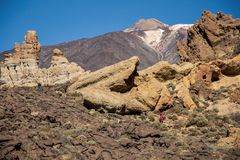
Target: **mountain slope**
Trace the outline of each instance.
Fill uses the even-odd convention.
[[[43,46],[41,50],[40,57],[40,67],[49,67],[53,49],[58,48],[63,51],[64,54],[68,59],[70,61],[76,62],[86,70],[94,71],[101,68],[118,62],[129,58],[133,56],[138,56],[140,59],[140,64],[139,69],[143,69],[152,65],[159,61],[164,60],[174,63],[179,62],[179,55],[177,54],[176,43],[177,40],[184,41],[186,40],[187,32],[186,32],[189,25],[182,25],[170,26],[159,21],[155,19],[148,19],[146,20],[142,19],[127,29],[123,31],[109,33],[99,36],[93,38],[77,40],[54,45],[48,46]],[[13,51],[5,51],[6,54]]]
[[[49,64],[49,61],[51,57],[49,53],[56,47],[62,50],[63,52],[70,61],[74,61],[87,70],[96,70],[105,66],[110,65],[122,60],[127,59],[134,55],[138,55],[142,63],[139,68],[145,68],[151,65],[156,63],[158,61],[157,54],[154,50],[149,47],[139,38],[131,34],[122,32],[113,32],[100,36],[90,39],[83,39],[66,43],[60,44],[55,46],[51,46],[43,47],[41,51],[41,66],[45,66]]]

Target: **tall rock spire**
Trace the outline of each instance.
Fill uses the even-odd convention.
[[[41,49],[41,45],[38,41],[37,31],[28,31],[26,35],[25,34],[25,39],[23,43],[22,42],[21,55],[21,60],[22,64],[26,66],[27,65],[32,67],[36,67],[38,66],[39,54]]]
[[[75,63],[69,63],[67,59],[62,52],[58,49],[54,49],[53,51],[52,64],[50,68],[44,69],[39,68],[38,64],[39,60],[39,54],[41,49],[41,45],[38,41],[37,31],[28,31],[22,44],[22,48],[19,43],[15,43],[14,52],[9,54],[5,54],[4,62],[0,66],[0,89],[2,85],[7,87],[20,86],[35,86],[40,83],[43,85],[52,85],[64,83],[68,82],[77,77],[85,71]]]

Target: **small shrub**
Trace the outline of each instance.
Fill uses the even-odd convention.
[[[218,130],[218,134],[223,137],[227,137],[229,133],[228,129],[226,127],[222,127]]]
[[[184,143],[180,141],[178,141],[174,144],[178,147],[181,146],[184,146]]]
[[[214,127],[210,127],[209,130],[212,132],[216,132],[218,130]]]
[[[190,128],[189,130],[189,134],[187,135],[191,136],[195,136],[199,135],[199,131],[195,128]]]
[[[218,108],[214,108],[213,111],[213,112],[218,113],[219,112]]]
[[[202,107],[198,107],[194,110],[196,110],[196,112],[200,112],[201,113],[204,109]]]
[[[224,126],[224,122],[221,120],[216,120],[215,122],[215,126],[216,125],[220,127],[223,127]]]
[[[233,113],[230,115],[230,119],[234,121],[239,125],[240,125],[240,112],[235,112],[237,113]]]
[[[202,127],[204,128],[200,128],[202,129],[200,130],[202,134],[205,134],[209,132],[209,129],[206,127]]]
[[[189,111],[185,108],[184,107],[182,98],[177,98],[174,100],[174,104],[172,108],[168,110],[167,109],[167,114],[175,113],[176,114],[179,116],[182,115],[188,115],[188,113]]]
[[[168,129],[167,125],[163,123],[161,123],[160,128],[161,131],[167,131]]]
[[[198,117],[197,120],[197,124],[196,122],[197,127],[203,127],[207,125],[208,123],[208,121],[205,117],[201,116],[203,117]]]
[[[168,118],[174,121],[178,119],[178,118],[174,113],[172,116],[171,114]]]
[[[185,122],[181,120],[179,121],[178,121],[174,124],[173,128],[175,129],[179,129],[186,126]]]
[[[198,127],[203,127],[208,125],[208,121],[204,116],[200,115],[194,116],[196,115],[193,115],[189,117],[189,120],[187,124],[187,128],[189,126],[196,125]]]
[[[223,117],[222,121],[226,123],[230,123],[230,120],[228,116],[223,116]]]
[[[216,120],[218,116],[216,112],[212,110],[207,110],[203,112],[204,116],[209,120],[207,121],[216,121]]]
[[[209,132],[203,136],[205,136],[205,138],[210,138],[215,136],[216,134],[217,133]]]
[[[99,112],[94,109],[91,109],[89,112],[89,114],[93,116],[97,116]]]
[[[235,137],[234,142],[234,147],[238,149],[240,149],[240,135],[239,134]]]
[[[95,145],[96,143],[96,141],[92,140],[90,140],[86,142],[87,144],[91,145]]]
[[[173,93],[174,91],[176,88],[176,87],[171,81],[167,86],[167,87],[171,94],[172,91]]]
[[[178,140],[177,139],[177,135],[174,133],[175,134],[170,134],[169,136],[169,140],[174,141]]]
[[[216,140],[220,140],[218,139],[222,138],[218,135],[216,135],[215,138]]]
[[[147,114],[147,119],[148,117],[149,121],[154,122],[155,121],[155,117],[158,116],[150,112],[148,113]]]
[[[211,143],[215,143],[219,140],[214,137],[210,137],[209,139],[208,137],[208,142]]]
[[[197,132],[191,132],[190,131],[189,136],[197,136]]]

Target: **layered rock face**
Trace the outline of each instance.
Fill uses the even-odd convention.
[[[224,59],[229,58],[235,56],[240,53],[240,19],[234,19],[229,15],[224,14],[219,12],[216,16],[210,12],[206,11],[202,15],[201,19],[197,21],[195,25],[188,30],[188,36],[187,43],[183,43],[179,42],[178,44],[178,48],[181,59],[181,61],[187,61],[191,62],[202,61],[210,61],[216,59]]]
[[[85,71],[81,67],[74,63],[69,63],[67,59],[64,56],[62,52],[58,49],[54,49],[50,67],[46,69],[41,69],[38,67],[39,59],[39,54],[41,49],[41,45],[38,41],[38,39],[36,31],[28,31],[25,37],[25,41],[22,44],[22,48],[18,42],[15,45],[14,53],[8,54],[5,55],[4,62],[1,63],[0,70],[0,75],[1,87],[26,86],[35,86],[39,84],[44,85],[52,85],[69,82],[70,81]]]

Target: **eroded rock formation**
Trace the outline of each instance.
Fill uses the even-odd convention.
[[[240,87],[239,81],[240,75],[236,74],[234,78],[230,77],[225,73],[225,69],[233,66],[231,62],[239,59],[239,57],[220,62],[226,66],[221,68],[222,65],[218,66],[220,61],[214,61],[207,63],[202,63],[204,62],[194,64],[188,63],[184,63],[180,65],[174,65],[167,62],[160,62],[147,69],[136,73],[136,69],[139,62],[137,57],[132,57],[130,59],[88,74],[79,77],[79,79],[68,88],[68,92],[73,92],[82,93],[85,105],[86,107],[96,109],[103,108],[111,112],[125,113],[164,110],[174,105],[176,99],[180,99],[183,101],[183,105],[190,110],[194,110],[198,107],[204,107],[204,101],[208,101],[208,100],[214,90],[218,90],[222,87],[229,87],[227,83],[225,83],[225,79],[231,78],[235,80],[230,86]],[[239,60],[233,68],[237,72],[239,65]],[[196,98],[199,100],[196,103]]]
[[[125,113],[146,111],[150,109],[145,106],[134,98],[132,94],[126,94],[133,88],[134,84],[134,79],[137,74],[137,66],[139,63],[138,57],[132,57],[132,58],[104,68],[95,72],[90,73],[84,76],[80,76],[79,79],[68,88],[68,92],[75,92],[83,94],[85,106],[89,108],[93,108],[98,109],[102,107],[107,110],[111,112]]]
[[[38,41],[38,39],[36,31],[28,31],[23,42],[21,47],[19,43],[16,43],[15,46],[14,53],[8,54],[5,55],[5,60],[1,63],[0,70],[0,75],[1,87],[26,86],[37,86],[38,84],[45,85],[52,85],[64,83],[68,82],[77,77],[85,71],[81,67],[74,63],[70,63],[64,56],[62,52],[58,49],[53,50],[54,55],[53,55],[50,68],[44,69],[40,69],[38,66],[39,54],[41,49],[41,45]]]
[[[191,27],[188,31],[188,36],[187,43],[181,42],[178,43],[178,48],[181,59],[183,61],[195,62],[200,61],[210,61],[216,59],[224,59],[228,58],[233,57],[240,53],[240,19],[234,19],[230,16],[222,13],[218,13],[217,15],[212,14],[211,12],[205,11],[202,15],[201,19],[196,22],[194,26]]]

